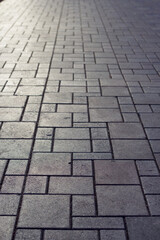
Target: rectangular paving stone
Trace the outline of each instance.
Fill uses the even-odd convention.
[[[146,113],[144,114],[140,114],[140,117],[145,128],[146,127],[160,127],[160,113]]]
[[[75,216],[94,216],[95,214],[95,205],[94,196],[73,196],[72,201],[72,215]]]
[[[130,139],[139,139],[137,138],[146,139],[144,131],[140,123],[109,123],[109,127],[110,137],[112,138],[125,139],[129,138]]]
[[[108,139],[108,133],[106,128],[91,128],[91,135],[92,139]]]
[[[115,96],[113,97],[118,96],[129,96],[129,92],[127,87],[103,87],[102,90],[102,96]]]
[[[67,153],[33,153],[32,160],[31,158],[31,163],[30,167],[29,174],[38,175],[69,175],[71,170],[71,164],[70,166],[71,158],[71,154]]]
[[[69,213],[70,209],[69,202],[69,196],[63,196],[43,195],[25,195],[23,199],[23,201],[18,224],[18,227],[31,228],[69,228]]]
[[[73,217],[73,228],[84,229],[82,228],[89,229],[101,229],[101,228],[106,229],[110,229],[114,228],[119,229],[125,228],[124,227],[123,219],[119,217],[113,218],[115,217]]]
[[[110,215],[108,216],[129,215],[146,215],[148,214],[142,192],[140,186],[96,186],[97,197],[98,201],[98,215],[101,216]]]
[[[25,193],[45,193],[46,187],[47,178],[43,176],[28,176],[27,179],[25,187]]]
[[[11,240],[12,238],[12,234],[14,229],[14,225],[15,223],[16,217],[10,216],[0,216],[0,236],[2,240]]]
[[[6,165],[7,161],[3,160],[0,160],[0,182],[3,175]]]
[[[55,140],[54,142],[54,146],[53,151],[56,152],[89,152],[91,151],[90,142],[89,140]]]
[[[118,240],[126,240],[126,235],[124,230],[101,230],[100,232],[101,240],[111,239]]]
[[[160,139],[160,128],[146,128],[145,130],[147,135],[149,139]]]
[[[142,185],[143,189],[146,194],[160,194],[160,178],[158,175],[157,177],[155,176],[151,177],[141,177]]]
[[[28,95],[26,96],[30,95],[28,96],[33,95],[42,95],[44,87],[42,86],[19,86],[16,92],[16,95],[21,95],[23,96]]]
[[[120,121],[121,123],[122,119],[122,118],[119,110],[117,109],[91,109],[89,110],[90,116],[90,121],[93,122],[115,122]]]
[[[144,161],[138,160],[140,161],[136,161],[136,164],[138,169],[139,175],[149,175],[153,176],[155,175],[159,175],[158,169],[154,161]]]
[[[112,140],[113,150],[114,155],[115,159],[153,159],[153,156],[150,147],[148,143],[148,141],[144,140]]]
[[[89,97],[89,107],[92,108],[118,108],[118,106],[117,99],[114,97]]]
[[[0,108],[0,121],[19,121],[22,113],[22,108]]]
[[[153,216],[160,215],[160,195],[148,195],[146,196],[149,208],[152,215]]]
[[[18,229],[16,232],[15,240],[23,240],[21,239],[26,240],[40,240],[41,232],[41,230],[37,230],[25,229]]]
[[[84,128],[57,128],[55,132],[55,139],[90,139],[89,130],[90,129]]]
[[[62,230],[46,230],[44,234],[44,240],[52,240],[50,239],[59,240],[76,240],[74,239],[83,240],[85,239],[90,240],[98,240],[98,232],[95,230]]]
[[[93,194],[93,181],[91,177],[52,177],[50,178],[49,193],[60,194]]]
[[[93,150],[93,152],[111,152],[111,150],[109,140],[92,140]]]
[[[160,218],[158,217],[131,217],[133,218],[127,217],[126,220],[129,237],[130,240],[159,240],[160,232],[160,227],[159,229],[160,222]]]
[[[157,94],[153,94],[149,93],[151,94],[143,93],[138,93],[136,94],[132,94],[133,100],[135,104],[160,104],[160,96]]]
[[[2,140],[1,138],[0,143],[0,158],[9,159],[27,159],[29,158],[32,142],[32,140],[24,140],[26,139],[20,140],[19,139],[13,140]]]
[[[0,107],[7,107],[5,108],[10,107],[18,107],[16,108],[23,107],[25,105],[26,97],[24,96],[0,96]]]
[[[132,161],[122,161],[114,160],[116,161],[107,160],[109,161],[103,160],[96,160],[94,161],[95,169],[95,174],[96,184],[139,184],[139,181],[137,173],[134,162]]]
[[[2,127],[0,131],[0,138],[32,138],[33,136],[34,131],[35,127],[35,123],[29,123],[31,122],[24,123],[26,122],[4,122]]]
[[[58,104],[58,108],[57,112],[72,113],[70,112],[76,113],[80,113],[87,112],[87,106],[85,105],[79,105],[73,104],[69,105],[65,104],[66,105]]]
[[[22,189],[24,178],[23,176],[5,176],[2,186],[1,192],[4,193],[21,193],[22,191]]]
[[[71,127],[71,114],[69,113],[59,113],[55,112],[57,113],[41,113],[40,117],[39,126],[44,127]]]
[[[72,94],[70,93],[45,93],[44,97],[44,101],[42,102],[47,103],[72,103]]]
[[[77,161],[73,161],[73,175],[87,176],[91,176],[93,175],[92,168],[92,163],[89,159],[89,161],[83,160],[85,161],[81,160],[75,160]]]
[[[16,215],[17,213],[20,197],[21,196],[13,195],[8,195],[0,194],[0,204],[1,206],[0,211],[0,215]]]
[[[104,159],[110,159],[112,158],[111,153],[94,153],[90,152],[92,153],[73,153],[73,159],[76,160],[81,160],[79,159],[86,160],[92,160],[101,159],[99,160]]]

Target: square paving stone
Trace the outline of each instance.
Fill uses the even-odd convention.
[[[126,240],[126,238],[125,231],[123,230],[101,230],[100,232],[101,240]]]
[[[124,226],[123,219],[119,217],[73,217],[73,228],[84,229],[84,228],[89,229],[109,229],[113,228],[120,229],[124,228]]]
[[[0,96],[0,107],[15,107],[13,108],[18,107],[16,108],[21,107],[23,107],[24,106],[26,101],[26,97],[24,96]]]
[[[0,194],[0,215],[16,215],[17,213],[18,206],[19,202],[20,196],[14,195],[6,195]]]
[[[95,230],[64,230],[46,230],[44,236],[44,240],[75,240],[85,240],[83,239],[90,240],[98,240],[98,232]]]
[[[25,193],[45,193],[46,187],[47,177],[41,176],[29,176],[28,175],[27,180],[25,187]]]
[[[160,217],[135,217],[129,218],[130,217],[126,218],[127,225],[129,237],[130,240],[159,240],[160,232]]]
[[[144,127],[160,127],[160,113],[143,113],[145,114],[140,114],[140,117],[143,123]]]
[[[95,167],[95,172],[96,184],[138,184],[139,182],[138,176],[137,173],[134,162],[130,161],[117,161],[96,160],[98,161],[94,161]]]
[[[0,121],[19,121],[22,113],[22,108],[0,108]]]
[[[3,240],[10,240],[12,239],[12,235],[14,227],[14,225],[16,218],[12,216],[0,216],[0,239]]]
[[[109,140],[93,140],[92,142],[93,148],[93,152],[111,152],[111,150]]]
[[[112,141],[114,156],[117,159],[153,159],[152,153],[149,145],[147,141],[145,140],[112,140]]]
[[[37,230],[23,229],[18,229],[16,232],[15,240],[40,240],[41,234],[41,230]]]
[[[90,114],[90,121],[93,122],[113,122],[122,121],[122,119],[119,109],[91,109],[89,110]]]
[[[33,154],[30,167],[29,174],[38,175],[69,175],[71,170],[71,165],[69,164],[71,161],[71,155],[68,153],[33,153]]]
[[[129,92],[127,87],[103,87],[102,90],[102,96],[129,96]]]
[[[39,126],[48,127],[71,127],[71,114],[69,113],[41,113],[40,119]]]
[[[22,122],[4,122],[0,131],[0,138],[32,138],[33,136],[34,131],[35,127],[35,123],[26,122],[28,123]]]
[[[152,177],[141,177],[142,185],[143,188],[145,193],[150,194],[160,194],[160,178],[159,176],[155,177],[156,176]]]
[[[54,152],[90,152],[91,150],[90,145],[90,141],[88,140],[55,140],[54,143]]]
[[[86,128],[57,128],[55,132],[55,139],[90,139],[89,128],[88,129]]]
[[[23,176],[5,176],[2,187],[1,192],[4,193],[21,193],[23,184],[24,178]]]
[[[140,138],[144,138],[142,139],[146,138],[144,132],[143,128],[142,128],[141,124],[137,123],[109,123],[109,127],[110,135],[111,138],[129,138],[133,139],[133,138],[137,139]]]
[[[69,202],[69,196],[64,196],[42,195],[25,195],[23,199],[22,207],[21,209],[18,227],[39,228],[68,228],[69,226],[69,213],[70,209]]]
[[[73,205],[72,210],[72,215],[75,216],[94,216],[95,214],[95,207],[94,196],[73,196],[72,201]]]
[[[44,100],[43,102],[46,103],[72,103],[72,94],[70,93],[45,93]]]
[[[50,178],[49,191],[50,193],[59,194],[93,194],[93,181],[91,177],[52,177]]]
[[[0,158],[12,159],[16,158],[17,159],[25,159],[29,158],[32,142],[32,140],[0,140]]]
[[[93,175],[92,166],[92,161],[80,160],[79,161],[77,160],[75,161],[73,161],[73,175],[89,176],[92,176]]]
[[[92,108],[118,108],[118,106],[117,99],[114,97],[89,97],[89,107]]]
[[[28,161],[26,160],[10,160],[9,165],[8,165],[6,174],[17,175],[24,175],[25,173]]]
[[[150,139],[160,139],[160,128],[146,128],[145,130],[147,134],[149,140]]]
[[[145,203],[141,189],[139,186],[97,186],[96,188],[98,203],[98,213],[100,216],[107,215],[111,215],[115,216],[118,215],[147,215],[147,211]]]
[[[160,195],[148,195],[146,196],[150,211],[153,217],[154,214],[155,215],[160,215]]]

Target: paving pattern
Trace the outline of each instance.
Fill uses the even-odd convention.
[[[0,2],[0,182],[0,240],[160,240],[160,235],[160,17],[159,13],[160,5],[160,0],[18,0],[5,0]]]

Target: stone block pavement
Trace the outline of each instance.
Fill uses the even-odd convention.
[[[160,0],[154,0],[14,0],[2,0],[0,4],[0,181],[0,240],[160,240],[160,235],[160,13]]]

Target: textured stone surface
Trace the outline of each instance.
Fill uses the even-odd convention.
[[[48,127],[71,127],[71,117],[70,113],[42,113],[40,119],[39,126]]]
[[[0,238],[3,240],[10,240],[12,239],[12,235],[14,227],[14,225],[15,217],[11,216],[0,216]]]

